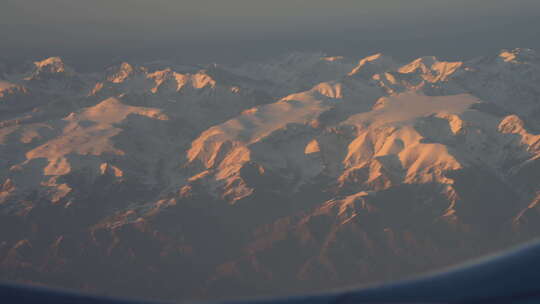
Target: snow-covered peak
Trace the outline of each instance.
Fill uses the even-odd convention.
[[[180,90],[182,86],[181,83],[183,83],[184,75],[177,73],[173,71],[169,68],[166,69],[155,71],[155,72],[147,74],[147,78],[154,80],[155,86],[151,89],[153,93],[157,93],[160,88],[164,85],[169,82],[175,82],[174,88],[176,91]]]
[[[499,58],[505,62],[516,63],[520,63],[539,62],[540,58],[539,54],[535,51],[531,49],[523,48],[517,48],[512,50],[502,50],[499,54]]]
[[[109,69],[109,75],[107,78],[108,81],[115,83],[121,83],[125,81],[127,79],[135,72],[135,68],[130,64],[126,62],[122,62],[119,66],[115,67]]]
[[[531,152],[539,153],[540,145],[540,134],[531,134],[526,128],[525,123],[519,116],[515,115],[509,115],[502,120],[499,125],[499,130],[501,133],[512,134],[518,134],[521,138],[521,143],[527,146]]]
[[[524,128],[524,123],[521,118],[520,118],[516,115],[509,115],[503,119],[499,125],[499,130],[504,133],[510,133],[510,134],[523,132]]]
[[[421,57],[415,60],[410,63],[405,65],[398,69],[398,73],[407,74],[417,73],[421,74],[424,79],[431,82],[442,81],[446,80],[446,79],[460,68],[464,63],[459,61],[454,62],[440,61],[434,56],[427,56],[425,57]]]
[[[430,67],[440,61],[434,56],[423,56],[425,57],[420,57],[407,64],[403,66],[399,69],[399,72],[404,73],[410,73],[414,72],[419,69],[423,71],[428,71]]]
[[[44,72],[55,73],[62,73],[66,72],[66,67],[63,61],[60,57],[51,57],[44,60],[34,62],[35,67],[39,70]]]
[[[159,70],[152,73],[148,73],[147,77],[155,82],[155,86],[151,89],[153,93],[157,93],[160,88],[168,84],[172,84],[174,90],[179,91],[187,85],[193,88],[197,89],[201,89],[206,87],[215,88],[216,82],[213,78],[204,71],[200,71],[194,74],[183,74],[175,72],[169,68],[163,70]]]
[[[32,81],[44,81],[74,76],[75,74],[74,70],[66,65],[63,60],[59,57],[51,57],[44,60],[34,62],[33,70],[30,75],[25,78],[25,80]]]
[[[117,126],[133,115],[143,116],[155,120],[165,121],[170,118],[159,109],[155,108],[139,107],[126,105],[116,98],[109,98],[96,105],[70,114],[62,120],[67,124],[59,136],[34,149],[27,152],[26,156],[28,160],[39,158],[43,158],[48,160],[48,164],[43,170],[43,174],[49,176],[69,174],[73,166],[69,159],[69,155],[89,155],[100,156],[104,154],[119,155],[125,155],[124,151],[115,146],[113,138],[122,131]]]
[[[322,95],[328,97],[328,98],[339,99],[343,98],[343,92],[342,94],[343,89],[341,83],[331,82],[325,82],[319,84],[312,89],[316,91]]]
[[[382,73],[391,70],[395,69],[397,65],[394,59],[381,53],[378,53],[361,59],[358,63],[352,70],[349,74],[349,76],[357,76],[371,78],[371,76],[377,73]]]
[[[216,81],[209,75],[204,71],[199,71],[198,73],[191,75],[188,76],[192,86],[195,88],[200,89],[208,86],[212,88],[216,86]]]

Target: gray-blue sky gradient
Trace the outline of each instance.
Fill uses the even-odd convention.
[[[0,49],[4,56],[42,50],[47,52],[101,54],[124,54],[128,56],[147,52],[167,53],[167,51],[184,52],[186,56],[200,56],[196,60],[228,60],[224,53],[233,53],[241,57],[272,51],[319,48],[324,51],[361,52],[369,50],[351,49],[362,45],[377,48],[376,43],[380,40],[381,50],[392,48],[391,52],[397,52],[398,41],[413,43],[421,41],[429,48],[429,41],[451,37],[458,37],[468,44],[462,47],[477,47],[473,37],[478,34],[478,42],[489,38],[494,48],[498,42],[503,47],[537,47],[540,22],[533,17],[540,15],[540,1],[536,0],[2,0],[0,12]]]

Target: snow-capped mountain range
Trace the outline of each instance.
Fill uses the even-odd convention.
[[[0,69],[0,280],[49,285],[114,295],[172,300],[291,294],[388,281],[430,271],[540,236],[540,54],[530,49],[515,49],[465,61],[449,62],[426,56],[406,63],[378,53],[358,60],[315,53],[295,53],[263,62],[186,66],[122,63],[99,73],[79,73],[56,56],[16,69]]]

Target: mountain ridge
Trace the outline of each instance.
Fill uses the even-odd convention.
[[[339,56],[297,53],[267,61],[232,65],[169,66],[164,60],[150,65],[122,62],[99,73],[78,73],[56,56],[0,74],[0,210],[0,279],[159,299],[217,299],[274,294],[288,295],[360,284],[389,281],[449,265],[537,237],[540,149],[540,59],[534,50],[516,49],[469,60],[448,62],[427,56],[403,64],[380,53],[357,60]]]

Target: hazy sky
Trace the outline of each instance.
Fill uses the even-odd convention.
[[[444,52],[444,41],[434,42],[449,36],[461,41],[463,53],[473,55],[483,47],[538,47],[540,22],[535,17],[540,16],[540,0],[535,0],[0,0],[0,52],[4,57],[54,53],[70,55],[105,56],[166,56],[170,54],[195,60],[233,60],[247,56],[300,49],[347,53],[360,53],[378,49],[392,53],[421,51]],[[448,43],[448,47],[455,47],[455,43]]]

